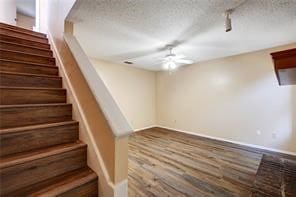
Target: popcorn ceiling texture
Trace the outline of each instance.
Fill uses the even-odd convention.
[[[68,18],[75,23],[75,35],[86,52],[91,57],[108,61],[121,63],[126,60],[134,62],[134,66],[152,70],[161,70],[160,58],[166,55],[168,51],[164,49],[167,44],[176,44],[175,52],[186,55],[188,59],[198,62],[272,47],[296,42],[296,0],[174,0],[112,0],[108,1],[102,0],[77,0]],[[233,8],[236,8],[231,15],[233,30],[227,33],[225,32],[223,11]]]

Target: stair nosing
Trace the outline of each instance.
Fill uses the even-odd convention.
[[[40,66],[53,68],[57,68],[57,69],[59,68],[55,65],[46,64],[31,62],[17,60],[5,59],[0,59],[0,61],[5,61],[14,63],[18,63],[31,65]]]
[[[30,53],[18,51],[13,50],[3,49],[0,48],[0,51],[6,51],[15,53],[27,55],[41,57],[50,59],[55,60],[55,59],[53,56],[49,57],[51,56],[46,56],[33,53]]]
[[[66,91],[66,89],[64,88],[55,88],[39,87],[19,87],[13,86],[15,87],[5,86],[0,86],[0,89],[10,89],[25,90],[53,90]]]
[[[15,133],[24,132],[29,130],[33,130],[47,128],[56,127],[65,125],[78,124],[78,121],[72,120],[71,121],[67,121],[52,123],[39,124],[26,126],[14,127],[12,128],[0,129],[0,135],[10,134],[11,133]]]
[[[13,25],[11,25],[4,23],[0,22],[0,27],[8,29],[6,28],[19,29],[26,31],[32,31],[28,29],[21,27]],[[33,31],[31,32],[35,32],[36,33],[44,36],[47,37],[47,34],[39,32]]]
[[[28,151],[23,153],[18,153],[11,155],[6,156],[2,158],[0,158],[0,169],[2,169],[21,164],[40,159],[67,152],[84,147],[88,146],[80,141],[78,141],[73,143],[68,143],[40,149],[32,151]],[[13,158],[19,156],[21,158]],[[68,145],[67,147],[63,147],[63,146]],[[34,154],[32,155],[27,155],[29,154]],[[4,161],[7,160],[9,161]]]
[[[29,48],[41,50],[46,51],[52,52],[52,50],[50,49],[42,48],[28,45],[16,43],[2,40],[0,40],[0,42],[13,45],[16,45]]]
[[[16,75],[28,76],[37,77],[44,77],[51,78],[62,79],[62,77],[53,75],[49,75],[37,74],[28,73],[12,72],[4,71],[0,71],[0,76],[1,74]]]
[[[45,104],[24,104],[8,105],[0,105],[0,109],[11,108],[18,108],[33,107],[40,107],[55,106],[62,106],[73,105],[70,103],[47,103]]]
[[[32,34],[28,32],[23,32],[19,30],[7,27],[1,26],[0,25],[0,30],[2,28],[7,30],[16,32],[21,34],[25,34],[26,35],[31,36],[42,39],[47,39],[48,40],[47,36],[45,37]],[[32,32],[34,32],[33,30]],[[36,33],[38,33],[37,31]]]
[[[70,182],[59,185],[52,189],[47,189],[45,186],[45,188],[35,192],[33,192],[33,195],[38,194],[38,195],[42,195],[44,192],[46,195],[53,196],[57,196],[62,194],[73,189],[83,185],[97,179],[98,178],[95,172],[93,171],[91,172],[85,176],[81,177]]]
[[[40,41],[35,41],[23,38],[16,36],[9,35],[3,34],[0,32],[0,39],[2,35],[3,36],[6,36],[19,39],[28,41],[37,43],[42,44],[44,44],[50,46],[49,41],[48,43],[38,42]]]

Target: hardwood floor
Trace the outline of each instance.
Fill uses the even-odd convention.
[[[269,196],[268,191],[261,192],[260,188],[272,182],[257,181],[254,185],[256,179],[267,180],[260,175],[256,176],[260,163],[265,153],[256,149],[241,146],[209,139],[166,130],[157,128],[143,131],[135,133],[130,137],[129,146],[129,170],[128,174],[129,188],[129,196],[155,196],[159,197],[166,196],[246,196]],[[290,171],[290,183],[294,181],[294,185],[289,185],[290,188],[295,188],[296,178],[296,165]],[[279,190],[282,188],[274,188]],[[271,180],[271,175],[268,180]]]

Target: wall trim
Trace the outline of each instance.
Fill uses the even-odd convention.
[[[278,149],[270,148],[263,146],[246,143],[241,142],[232,140],[224,139],[226,138],[215,137],[198,133],[197,133],[190,131],[182,130],[168,127],[159,125],[154,126],[160,128],[161,128],[173,131],[178,132],[184,133],[197,136],[211,139],[221,141],[227,142],[231,143],[245,146],[249,147],[254,148],[265,150],[278,153],[285,154],[289,155],[296,156],[296,152],[287,151]]]
[[[81,71],[85,78],[85,79],[97,102],[100,106],[103,113],[115,137],[123,137],[127,136],[132,133],[132,129],[122,112],[101,78],[97,73],[91,63],[89,59],[81,47],[75,36],[70,33],[64,33],[64,39],[68,46]]]
[[[151,129],[157,127],[161,127],[157,125],[151,125],[149,126],[136,129],[133,130],[133,132],[136,132],[144,130]]]

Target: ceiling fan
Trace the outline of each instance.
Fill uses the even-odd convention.
[[[169,54],[165,56],[165,57],[161,59],[162,61],[163,68],[166,70],[172,71],[174,70],[180,65],[192,64],[194,62],[191,60],[185,59],[184,60],[185,56],[180,54],[181,55],[175,55],[177,54],[173,53],[173,46],[170,46],[169,49]]]

